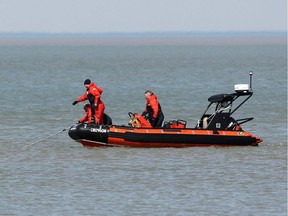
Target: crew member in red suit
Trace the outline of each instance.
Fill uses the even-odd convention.
[[[92,121],[91,120],[92,114],[91,105],[87,103],[87,105],[86,103],[83,107],[85,111],[86,115],[79,120],[78,123],[82,123],[87,121],[89,125]]]
[[[90,102],[91,108],[92,118],[91,116],[91,121],[96,123],[97,124],[103,124],[103,117],[105,106],[102,100],[101,99],[101,95],[103,92],[103,90],[99,87],[94,84],[90,79],[86,79],[84,82],[84,86],[86,87],[86,91],[83,96],[80,97],[71,104],[74,105],[80,102],[87,100]]]
[[[146,108],[142,114],[142,116],[146,116],[148,113],[148,119],[152,127],[161,127],[162,123],[164,119],[164,115],[162,111],[161,106],[157,98],[157,97],[152,91],[148,90],[145,92],[146,104]]]

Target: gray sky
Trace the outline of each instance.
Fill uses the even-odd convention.
[[[287,31],[287,0],[0,0],[0,32],[71,32],[75,33],[82,32],[136,32],[159,31]]]

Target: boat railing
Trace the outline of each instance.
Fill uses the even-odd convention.
[[[238,125],[240,125],[250,121],[254,119],[253,117],[247,117],[249,118],[237,119],[236,121]]]

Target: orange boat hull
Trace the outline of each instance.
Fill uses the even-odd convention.
[[[69,133],[70,137],[85,146],[90,147],[116,146],[129,147],[151,148],[172,147],[176,148],[187,147],[221,146],[243,146],[248,145],[257,146],[262,140],[246,131],[238,130],[240,131],[207,130],[186,128],[180,129],[146,128],[135,128],[124,126],[102,126],[97,125],[93,126],[85,124],[77,127],[73,130],[70,129]]]

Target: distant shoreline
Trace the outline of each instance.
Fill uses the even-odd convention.
[[[259,32],[162,32],[118,33],[114,32],[106,33],[29,33],[31,32],[18,33],[0,32],[0,46],[11,45],[100,45],[98,46],[105,45],[105,46],[112,45],[221,45],[262,44],[287,44],[287,32],[276,32],[263,31]]]

